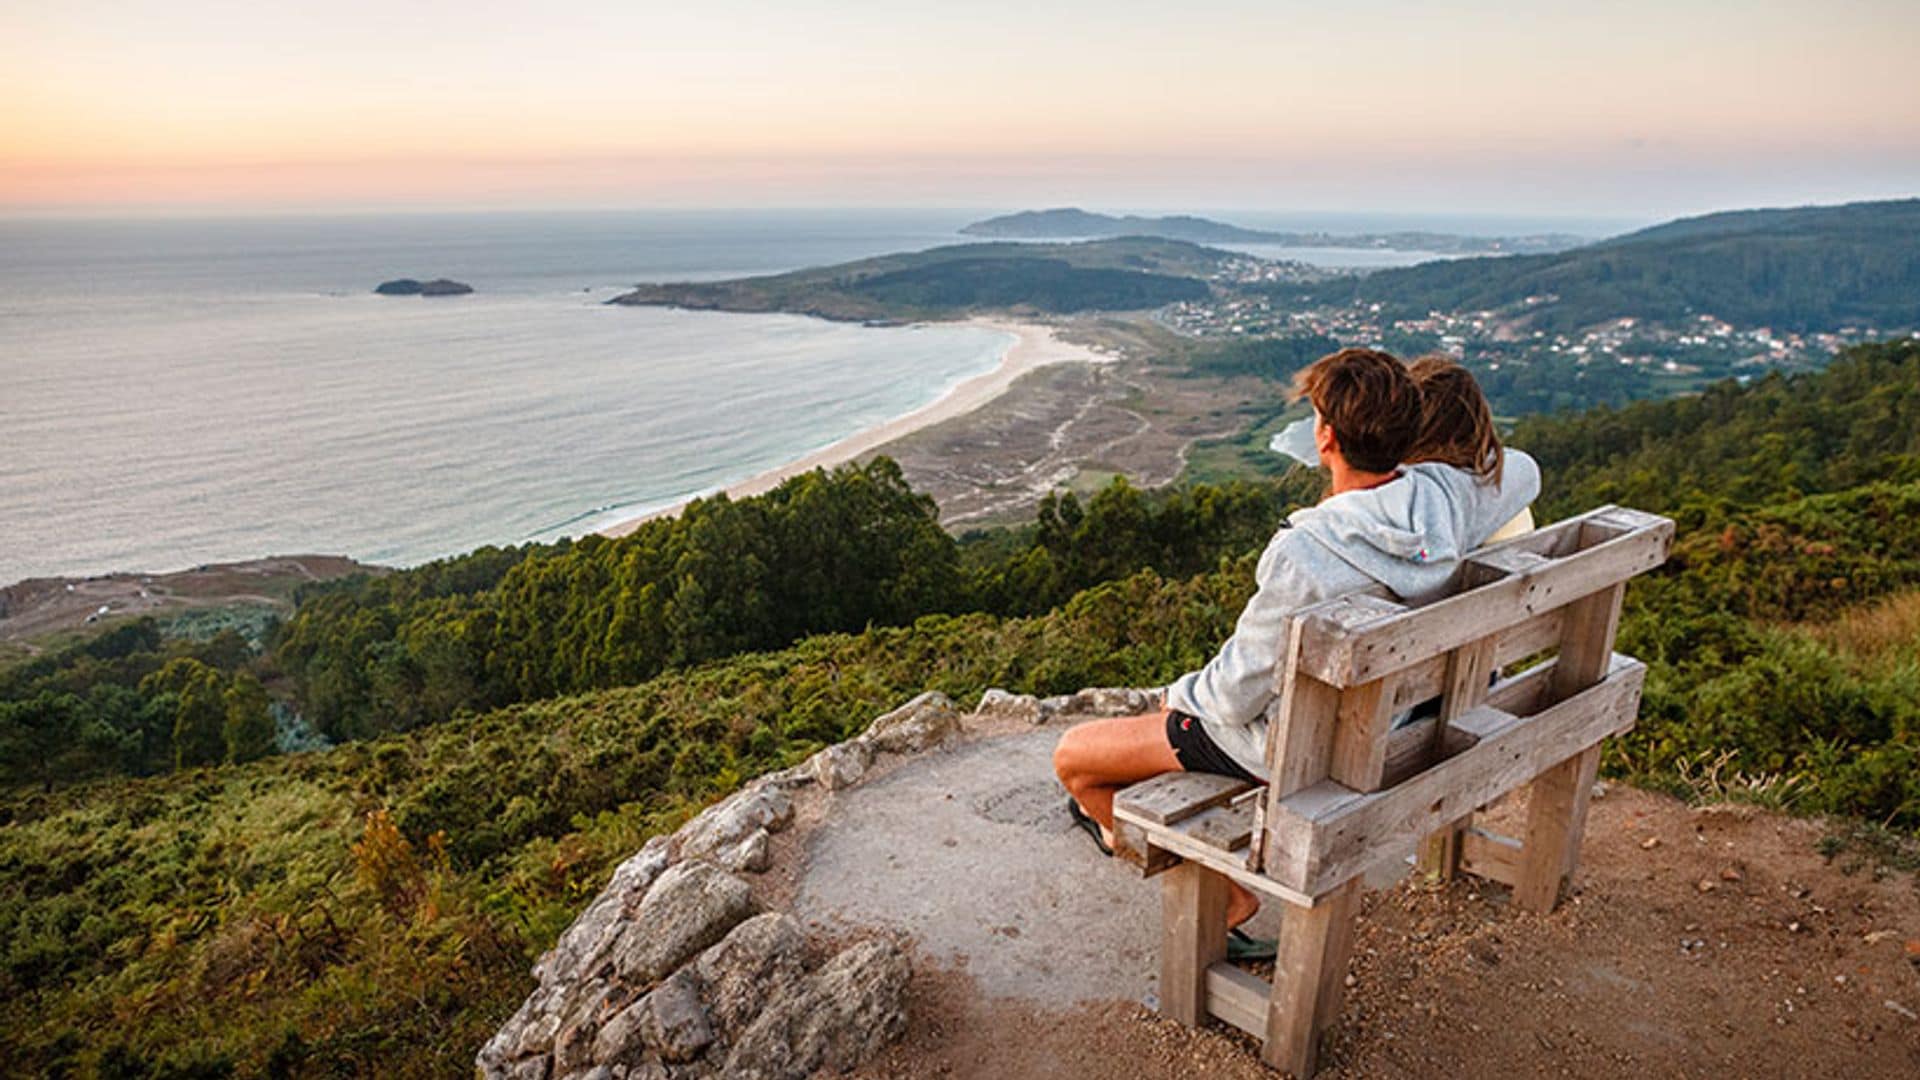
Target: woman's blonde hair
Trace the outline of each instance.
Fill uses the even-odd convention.
[[[1503,473],[1504,451],[1488,403],[1469,370],[1445,354],[1430,354],[1416,358],[1407,367],[1421,394],[1421,424],[1419,433],[1407,455],[1408,462],[1438,461],[1477,475],[1482,481],[1499,485]]]

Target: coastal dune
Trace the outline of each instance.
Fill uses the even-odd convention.
[[[764,493],[788,479],[821,467],[831,467],[856,459],[906,435],[975,410],[1005,393],[1020,377],[1039,368],[1058,363],[1104,363],[1108,358],[1090,347],[1061,340],[1052,326],[974,317],[967,325],[1004,332],[1014,339],[995,368],[957,383],[938,399],[908,413],[853,434],[787,464],[765,471],[722,490],[734,500]],[[692,498],[601,528],[598,533],[611,538],[626,535],[647,521],[677,515]]]

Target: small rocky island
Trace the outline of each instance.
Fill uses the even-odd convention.
[[[440,278],[423,282],[409,277],[382,282],[374,290],[377,294],[391,296],[417,295],[430,297],[463,295],[473,293],[474,289],[469,284],[445,278]]]

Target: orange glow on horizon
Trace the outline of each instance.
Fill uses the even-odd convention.
[[[1862,0],[1840,7],[1800,0],[1733,15],[1714,5],[1628,0],[1604,9],[1543,1],[1522,16],[1498,6],[1374,2],[1339,11],[1218,0],[1177,14],[1120,3],[1015,7],[988,0],[966,12],[875,12],[831,0],[796,0],[780,7],[714,0],[700,8],[584,0],[565,11],[473,10],[446,0],[419,0],[404,10],[353,0],[310,10],[237,7],[219,0],[69,4],[0,16],[0,208],[176,204],[623,199],[633,202],[898,199],[1002,199],[1034,191],[1267,190],[1281,203],[1336,189],[1341,170],[1393,170],[1409,194],[1429,172],[1465,185],[1475,167],[1491,201],[1521,181],[1537,188],[1609,176],[1615,200],[1633,199],[1650,178],[1800,169],[1874,188],[1920,187],[1920,98],[1907,87],[1905,51],[1920,35],[1920,5]]]

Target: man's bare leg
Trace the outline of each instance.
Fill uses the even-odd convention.
[[[1166,737],[1166,712],[1096,720],[1077,725],[1063,734],[1052,757],[1056,774],[1080,807],[1101,826],[1103,840],[1113,846],[1113,801],[1120,789],[1162,773],[1184,770]],[[1228,928],[1236,927],[1256,913],[1260,904],[1252,892],[1229,880]]]

